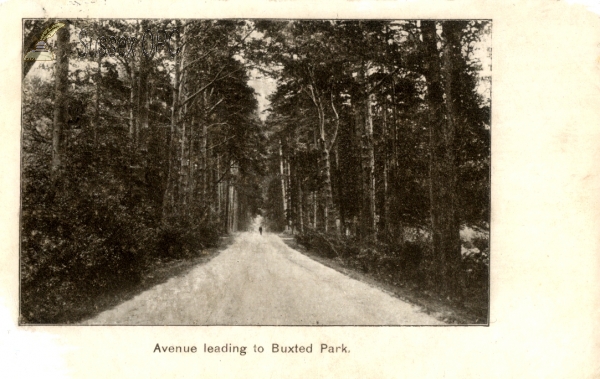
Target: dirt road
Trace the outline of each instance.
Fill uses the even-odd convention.
[[[434,325],[443,323],[422,312],[417,307],[401,301],[375,288],[346,276],[313,260],[290,248],[275,234],[252,232],[238,234],[234,243],[207,264],[197,266],[186,274],[169,280],[99,315],[83,324],[120,325]]]

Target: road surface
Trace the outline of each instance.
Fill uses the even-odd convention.
[[[172,278],[82,324],[119,325],[434,325],[443,323],[420,311],[418,307],[406,303],[362,282],[350,278],[307,257],[287,246],[277,235],[268,233],[248,232],[237,235],[233,243],[208,263],[199,265],[183,275]]]

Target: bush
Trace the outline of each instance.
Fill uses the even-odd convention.
[[[425,243],[419,242],[406,242],[399,247],[390,244],[378,243],[374,244],[361,242],[353,238],[316,232],[312,230],[308,230],[304,233],[296,236],[297,241],[301,244],[323,256],[330,259],[337,258],[349,266],[357,269],[366,273],[374,273],[385,278],[392,279],[397,282],[421,280],[423,272],[421,265],[424,257],[424,252],[427,248]]]
[[[319,233],[308,229],[305,233],[296,236],[297,241],[309,249],[326,258],[336,258],[346,265],[353,268],[376,276],[383,280],[397,283],[411,283],[425,289],[434,290],[436,286],[435,269],[435,261],[431,254],[431,248],[427,239],[416,238],[406,241],[400,245],[381,243],[371,243],[361,242],[351,238],[341,236]],[[467,292],[480,296],[484,296],[488,288],[489,256],[488,238],[482,237],[466,241],[464,245],[472,245],[472,253],[463,255],[462,262],[462,273],[466,279]]]
[[[190,225],[188,222],[183,224],[172,224],[164,226],[160,229],[158,236],[157,255],[162,257],[177,258],[189,257],[197,254],[204,249],[217,246],[219,241],[219,235],[216,227],[209,225]]]
[[[110,290],[122,289],[138,283],[146,266],[148,256],[156,244],[156,231],[148,225],[148,209],[142,205],[134,206],[127,204],[125,194],[114,189],[120,182],[113,178],[102,180],[93,174],[66,176],[59,182],[51,182],[47,175],[33,172],[25,172],[30,176],[23,191],[23,205],[21,237],[21,312],[25,321],[50,323],[68,320],[64,310],[69,304],[77,304],[82,300]],[[81,181],[85,177],[89,182]]]

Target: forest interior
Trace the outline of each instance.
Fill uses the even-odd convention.
[[[20,324],[75,323],[98,313],[100,298],[135,290],[156,270],[181,261],[196,262],[240,231],[256,228],[253,221],[262,216],[265,232],[291,235],[299,245],[333,266],[358,271],[381,283],[408,291],[414,301],[441,304],[467,316],[445,322],[488,324],[489,303],[491,154],[491,20],[216,20],[106,19],[40,20],[23,20],[23,53],[35,48],[44,30],[58,22],[65,24],[47,42],[56,58],[54,62],[23,61],[21,185]]]

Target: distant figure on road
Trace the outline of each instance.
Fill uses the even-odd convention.
[[[259,230],[260,235],[262,235],[262,225],[261,227],[260,225]]]

